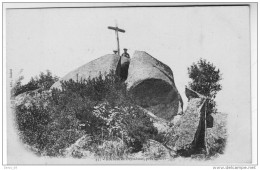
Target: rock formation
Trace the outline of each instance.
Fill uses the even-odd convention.
[[[210,115],[208,115],[206,121],[207,125],[207,129],[205,130],[206,126],[205,125],[205,106],[207,101],[206,97],[186,87],[185,91],[186,95],[189,100],[187,108],[184,113],[184,114],[179,117],[176,116],[174,119],[174,126],[169,129],[166,135],[166,139],[165,146],[175,151],[180,155],[185,156],[191,156],[192,154],[196,154],[200,153],[205,152],[206,146],[205,140],[207,143],[208,148],[212,152],[216,152],[217,149],[222,151],[225,145],[226,134],[226,130],[222,124],[226,123],[223,121],[219,122],[215,122],[213,127],[213,122],[214,118]],[[222,136],[218,134],[223,134]],[[207,132],[207,136],[205,132]],[[222,119],[225,120],[226,118]]]
[[[168,137],[166,144],[166,146],[178,152],[181,152],[181,154],[192,154],[188,152],[193,152],[195,147],[196,148],[203,148],[204,146],[204,133],[205,129],[204,118],[203,119],[204,113],[203,115],[204,110],[203,108],[205,101],[205,97],[195,92],[190,89],[186,88],[185,90],[187,98],[189,99],[189,102],[187,108],[182,116],[178,117],[174,117],[179,119],[175,121],[175,122],[174,126],[169,130],[167,135]]]
[[[175,128],[176,127],[175,131],[178,137],[178,139],[175,144],[176,150],[185,149],[190,147],[194,147],[198,144],[199,140],[199,135],[202,129],[204,129],[204,128],[201,123],[202,115],[200,114],[201,106],[204,104],[205,100],[200,98],[195,98],[190,101],[186,111],[182,118],[175,124]]]
[[[136,51],[131,59],[128,72],[128,76],[126,81],[128,89],[134,100],[137,104],[153,113],[157,116],[166,120],[171,121],[175,115],[182,113],[182,107],[183,103],[179,93],[175,85],[172,71],[169,67],[151,56],[145,52],[140,51]]]
[[[86,79],[91,78],[91,79],[97,77],[101,74],[103,76],[104,76],[110,72],[111,70],[116,72],[115,73],[118,75],[120,75],[120,64],[121,66],[120,57],[117,55],[113,54],[110,54],[103,56],[86,64],[70,72],[62,78],[57,82],[53,84],[51,88],[56,88],[61,89],[61,85],[60,81],[67,81],[71,79],[75,81],[78,81]]]
[[[112,70],[118,75],[120,76],[123,81],[126,81],[128,89],[134,100],[138,105],[146,109],[151,112],[157,116],[166,120],[171,121],[175,115],[182,113],[183,102],[174,82],[173,74],[170,68],[166,65],[162,63],[145,52],[140,51],[136,51],[133,56],[131,60],[125,57],[119,57],[118,55],[112,54],[106,55],[90,62],[80,67],[75,70],[70,72],[53,85],[51,88],[56,88],[61,89],[61,81],[67,81],[71,79],[75,81],[79,81],[85,79],[98,77],[100,74],[104,76]]]

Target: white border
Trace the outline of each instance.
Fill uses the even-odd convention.
[[[257,42],[258,38],[257,31],[257,25],[258,25],[257,21],[258,19],[257,4],[253,3],[242,2],[236,3],[232,2],[224,3],[218,2],[210,3],[206,2],[194,3],[188,3],[180,2],[175,5],[206,5],[211,4],[217,5],[226,4],[250,4],[250,12],[251,18],[250,16],[251,32],[251,91],[252,97],[251,95],[252,103],[251,101],[252,106],[251,111],[252,109],[252,164],[258,164],[257,155],[258,151],[257,144],[257,108],[258,110],[257,104],[257,100],[256,100],[258,96],[257,91],[257,65],[258,67],[257,58]],[[3,49],[3,72],[1,75],[3,82],[3,90],[0,94],[3,92],[2,97],[3,95],[3,105],[0,107],[3,107],[3,112],[2,116],[3,120],[3,130],[3,136],[2,134],[3,139],[6,139],[6,115],[7,111],[6,108],[7,102],[6,104],[7,95],[6,91],[7,85],[6,73],[7,75],[6,65],[5,40],[6,42],[5,33],[5,28],[3,27],[3,45],[1,41]],[[27,3],[25,4],[3,4],[0,6],[4,5],[3,12],[3,25],[5,22],[5,7],[11,7],[15,8],[17,7],[21,8],[22,7],[26,8],[27,7],[42,7],[42,5],[45,7],[57,6],[61,7],[72,6],[84,6],[89,5],[84,3],[70,3],[66,4],[56,3],[45,4],[35,3]],[[5,140],[3,140],[3,150],[2,152],[4,155],[2,164],[7,164],[7,144]],[[110,6],[117,5],[124,5],[126,6],[130,4],[126,3],[118,3],[114,4],[108,3],[91,3],[90,7],[91,6],[102,6],[106,5]],[[173,3],[165,3],[162,5],[174,5]],[[158,3],[151,3],[148,5],[158,5]],[[144,3],[138,3],[138,5],[144,5]],[[2,17],[2,12],[1,15]]]
[[[250,4],[250,16],[251,44],[251,100],[252,128],[251,135],[252,133],[252,164],[257,164],[257,155],[258,149],[253,149],[257,147],[257,107],[257,85],[256,87],[257,81],[257,65],[258,67],[257,58],[257,24],[258,26],[257,19],[257,4]]]

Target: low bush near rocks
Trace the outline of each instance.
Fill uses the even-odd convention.
[[[32,96],[28,94],[24,98],[19,100],[15,105],[15,110],[17,123],[17,127],[22,141],[27,144],[34,147],[38,154],[50,156],[56,156],[61,155],[60,150],[69,146],[75,142],[79,138],[83,135],[83,132],[77,129],[77,125],[79,122],[74,115],[70,112],[65,112],[64,110],[60,110],[52,104],[52,99],[51,92],[45,91],[41,93],[36,93]]]
[[[126,157],[130,152],[130,148],[127,147],[123,141],[119,139],[114,139],[116,140],[108,140],[104,141],[101,145],[99,145],[97,150],[96,155],[102,159],[110,160],[111,159],[118,159],[122,158],[122,159]]]
[[[16,96],[15,107],[15,112],[18,132],[21,139],[25,145],[38,155],[45,156],[56,157],[91,158],[97,157],[101,159],[124,159],[136,155],[140,155],[146,158],[150,158],[155,160],[171,158],[182,155],[176,152],[178,135],[183,137],[186,136],[178,132],[178,123],[163,133],[158,133],[158,129],[154,127],[154,123],[145,111],[131,101],[126,89],[126,84],[122,82],[112,71],[104,77],[100,76],[94,79],[81,80],[77,82],[73,81],[62,82],[62,90],[55,89],[49,90],[40,89],[28,92]],[[212,129],[208,129],[209,157],[223,153],[226,140],[226,124],[221,121],[215,124]],[[190,127],[194,121],[187,122],[191,117],[187,118],[183,117],[187,124],[182,128]],[[214,120],[225,120],[225,117],[214,117]],[[195,112],[198,105],[189,111]],[[201,157],[196,154],[191,157]],[[189,138],[183,138],[184,142]],[[182,121],[181,125],[185,125]],[[189,142],[193,142],[191,138]]]
[[[126,86],[112,71],[104,78],[100,77],[90,80],[83,80],[79,82],[70,81],[66,82],[62,82],[62,90],[55,89],[42,91],[37,91],[32,94],[28,93],[17,96],[15,106],[17,126],[22,141],[26,144],[33,147],[39,155],[54,156],[66,156],[65,150],[72,145],[84,135],[90,135],[92,142],[87,149],[99,156],[109,157],[109,152],[114,153],[111,155],[120,157],[127,152],[137,152],[141,150],[146,140],[153,138],[159,133],[148,116],[131,102],[127,95]],[[69,154],[77,158],[84,157],[78,149]],[[79,124],[83,124],[85,128],[79,128]],[[122,142],[118,142],[119,138]]]

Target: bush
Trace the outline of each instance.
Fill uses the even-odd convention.
[[[106,160],[115,159],[125,158],[128,153],[129,153],[129,149],[122,141],[118,139],[113,139],[115,140],[107,140],[102,143],[98,148],[96,152],[96,156],[100,157],[101,158]]]
[[[144,151],[144,155],[149,159],[155,160],[162,159],[167,159],[165,158],[169,157],[169,150],[164,146],[160,143],[156,141],[152,140],[148,140],[143,149]]]
[[[106,131],[103,130],[103,139],[108,140],[113,139],[113,137],[119,138],[126,143],[129,148],[132,148],[131,152],[137,152],[141,150],[145,142],[149,139],[154,139],[158,133],[158,131],[153,125],[153,123],[147,115],[141,110],[136,106],[130,103],[126,102],[116,107],[111,107],[108,103],[104,103],[99,105],[95,108],[94,113],[96,115],[106,122]]]
[[[77,130],[78,121],[75,116],[70,112],[65,112],[58,109],[53,105],[51,93],[47,91],[43,91],[42,93],[37,93],[31,97],[30,93],[23,98],[22,102],[16,103],[16,117],[18,128],[22,141],[27,144],[34,147],[38,152],[40,154],[51,156],[55,156],[60,155],[59,150],[67,147],[74,143],[77,139],[83,135],[82,131]]]
[[[16,96],[25,92],[35,90],[40,88],[44,90],[46,90],[50,88],[57,80],[58,82],[58,78],[57,76],[53,76],[51,72],[48,69],[46,73],[46,74],[42,72],[40,73],[39,77],[37,76],[31,79],[27,84],[23,85],[21,83],[21,79],[22,81],[23,77],[20,77],[16,83],[16,84],[12,90],[12,95]]]
[[[94,152],[101,153],[97,146],[108,141],[114,141],[120,139],[124,144],[122,145],[128,147],[127,151],[131,151],[135,152],[141,150],[146,140],[150,138],[154,138],[157,134],[157,130],[153,125],[149,117],[141,110],[136,106],[132,104],[127,96],[126,84],[121,82],[119,78],[112,71],[104,77],[100,76],[94,79],[82,80],[78,83],[71,80],[66,82],[62,82],[62,90],[55,89],[48,91],[36,91],[33,96],[28,92],[16,106],[16,116],[22,140],[27,144],[34,147],[40,155],[56,156],[60,156],[64,155],[63,150],[67,148],[74,143],[85,134],[91,135],[92,139],[92,147]],[[83,124],[86,126],[81,131],[78,124]]]
[[[44,141],[41,141],[42,134],[45,132],[48,124],[51,120],[51,116],[49,113],[50,109],[48,105],[50,96],[51,95],[47,92],[43,92],[42,94],[38,93],[35,96],[31,97],[30,95],[26,95],[23,99],[16,103],[16,116],[18,128],[21,134],[22,140],[26,143],[30,145],[33,145],[35,148],[40,149],[44,148]]]

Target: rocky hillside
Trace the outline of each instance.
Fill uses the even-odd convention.
[[[165,64],[159,61],[147,53],[142,51],[136,51],[130,60],[124,57],[120,58],[118,55],[111,54],[103,56],[84,65],[70,72],[53,85],[51,88],[56,88],[61,89],[61,81],[66,81],[71,80],[78,81],[96,78],[102,75],[103,77],[108,74],[111,70],[121,77],[122,81],[126,82],[128,90],[132,97],[134,102],[143,108],[144,108],[161,118],[170,121],[178,114],[182,114],[183,104],[182,99],[175,85],[174,80],[173,73],[171,69]]]
[[[59,157],[89,158],[122,159],[134,158],[163,159],[173,160],[177,157],[195,157],[202,154],[206,158],[224,153],[227,135],[226,130],[225,114],[217,114],[205,119],[205,109],[206,97],[186,87],[186,96],[189,100],[187,108],[184,112],[182,99],[175,85],[174,78],[172,71],[168,66],[145,52],[136,51],[131,59],[124,59],[117,55],[106,55],[90,62],[70,72],[53,85],[49,90],[37,90],[24,93],[16,97],[15,109],[20,139],[37,154],[42,156]]]

